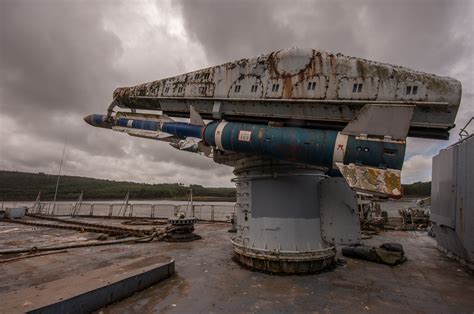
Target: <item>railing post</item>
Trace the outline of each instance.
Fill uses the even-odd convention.
[[[93,216],[94,214],[94,205],[92,202],[90,209],[90,216]]]
[[[133,215],[133,204],[128,205],[130,206],[129,217],[132,217]]]
[[[109,207],[109,214],[108,212],[109,217],[111,217],[113,213],[113,204],[110,204]]]
[[[154,214],[155,206],[154,204],[151,204],[151,207],[150,218],[154,218]]]

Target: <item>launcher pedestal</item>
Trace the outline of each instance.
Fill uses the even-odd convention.
[[[276,273],[308,273],[322,271],[334,265],[336,251],[334,246],[323,239],[321,229],[319,184],[325,178],[322,169],[267,159],[249,157],[236,161],[234,173],[238,176],[234,179],[237,187],[237,235],[232,240],[237,261],[244,265],[254,269]]]

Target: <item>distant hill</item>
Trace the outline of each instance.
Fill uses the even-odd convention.
[[[61,176],[57,200],[72,200],[77,199],[81,191],[84,191],[84,200],[99,199],[123,199],[128,191],[130,191],[130,199],[186,199],[189,194],[189,189],[193,188],[193,195],[196,200],[210,200],[235,201],[235,188],[209,188],[198,185],[185,186],[177,183],[167,184],[150,184],[105,180],[84,177],[72,176]],[[34,201],[39,191],[40,192],[42,201],[53,200],[57,177],[58,176],[41,173],[31,173],[11,171],[0,171],[0,201]]]
[[[407,185],[403,185],[404,193],[405,196],[419,196],[426,197],[431,195],[431,182],[417,182]]]
[[[187,199],[189,192],[189,188],[193,188],[193,194],[196,200],[235,201],[235,188],[211,188],[198,185],[185,186],[179,183],[163,184],[149,184],[106,180],[74,176],[61,176],[60,185],[58,195],[58,200],[73,200],[77,198],[81,191],[84,191],[84,200],[99,199],[122,199],[129,190],[131,199]],[[41,173],[31,173],[11,171],[0,171],[0,201],[34,201],[39,191],[42,192],[42,201],[53,200],[57,176]],[[403,185],[405,196],[429,196],[431,189],[431,182],[418,182],[408,185]]]

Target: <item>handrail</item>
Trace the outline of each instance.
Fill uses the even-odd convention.
[[[461,128],[459,133],[460,139],[462,139],[470,135],[470,134],[466,129],[470,123],[474,120],[474,117],[471,117],[463,128]]]

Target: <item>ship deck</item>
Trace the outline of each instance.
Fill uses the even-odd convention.
[[[363,242],[368,245],[377,245],[384,242],[398,242],[404,246],[408,261],[401,265],[392,267],[371,262],[340,257],[345,261],[333,270],[318,274],[293,276],[272,275],[248,270],[236,264],[232,259],[232,247],[229,240],[233,234],[227,232],[230,226],[226,223],[197,223],[195,232],[202,236],[201,240],[183,243],[157,242],[74,248],[51,254],[8,261],[3,260],[13,256],[0,256],[0,295],[6,293],[67,277],[143,256],[174,258],[176,272],[171,278],[135,294],[131,297],[102,309],[102,313],[194,312],[293,312],[297,311],[352,312],[474,312],[474,277],[459,263],[449,259],[436,248],[436,242],[423,231],[412,232],[394,231],[383,232]],[[0,221],[0,250],[24,247],[64,244],[95,239],[98,234],[16,224]],[[119,224],[121,220],[90,219],[82,218],[82,220],[112,224]],[[21,313],[21,303],[17,306]]]

